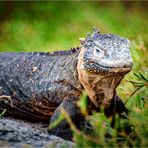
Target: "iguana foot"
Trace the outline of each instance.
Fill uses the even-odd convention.
[[[74,124],[78,129],[83,129],[81,128],[85,125],[85,121],[83,115],[81,114],[79,109],[77,105],[76,106],[76,102],[72,102],[72,101],[67,99],[65,100],[64,100],[62,104],[56,109],[52,117],[51,116],[50,124],[51,124],[58,119],[58,115],[59,116],[61,112],[61,108],[63,108],[69,116]],[[55,128],[51,129],[49,129],[49,134],[52,134],[63,138],[68,140],[72,140],[72,132],[70,128],[70,126],[66,119],[63,120],[63,121],[58,124]]]

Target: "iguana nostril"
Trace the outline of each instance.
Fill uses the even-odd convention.
[[[125,68],[129,67],[129,64],[125,64],[124,67]]]
[[[123,68],[124,66],[124,68],[131,67],[133,66],[133,62],[129,61],[128,61],[124,64]]]
[[[130,66],[132,67],[133,66],[133,62],[130,62]]]

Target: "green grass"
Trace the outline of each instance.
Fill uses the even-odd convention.
[[[88,32],[92,32],[92,27],[96,26],[100,29],[102,33],[112,33],[129,38],[131,41],[131,54],[133,58],[134,64],[132,72],[129,73],[122,82],[117,91],[119,95],[123,100],[131,111],[128,117],[128,120],[119,120],[116,116],[116,126],[114,129],[110,127],[110,120],[105,117],[103,112],[97,114],[95,113],[92,117],[92,124],[95,129],[94,137],[88,137],[74,128],[74,138],[78,145],[79,146],[105,146],[103,147],[119,146],[118,140],[119,134],[122,139],[121,145],[126,147],[130,145],[137,147],[141,147],[148,146],[147,138],[148,136],[148,125],[147,127],[148,119],[148,87],[147,82],[143,77],[148,78],[148,42],[147,38],[148,34],[148,15],[147,10],[148,2],[123,2],[119,1],[113,2],[103,2],[99,1],[94,2],[86,1],[88,2],[76,1],[65,1],[63,2],[0,2],[0,51],[18,51],[16,52],[25,51],[50,51],[66,49],[79,46],[79,37],[85,37]],[[132,133],[129,135],[125,133],[125,127],[129,125],[132,125]],[[106,141],[105,136],[106,133],[110,134],[111,138]],[[85,107],[81,110],[85,113],[86,111],[85,106],[85,102],[79,102]],[[142,77],[137,77],[134,73],[139,75],[142,74]],[[141,86],[139,90],[137,84]],[[118,134],[117,129],[121,129]],[[137,89],[137,90],[133,95],[132,93]]]

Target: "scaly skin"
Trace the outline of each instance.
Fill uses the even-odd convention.
[[[50,118],[55,110],[64,99],[68,97],[72,97],[79,98],[82,90],[82,87],[79,81],[76,69],[78,53],[80,51],[76,50],[75,51],[65,55],[66,51],[63,56],[61,52],[57,53],[52,54],[48,53],[0,53],[0,96],[10,96],[12,104],[10,104],[10,100],[4,97],[0,102],[0,108],[1,112],[5,107],[7,110],[6,114],[11,114],[11,115],[33,120],[46,120]],[[60,57],[58,54],[60,53]]]
[[[15,117],[16,118],[21,118],[33,121],[42,121],[50,119],[50,123],[55,121],[60,113],[60,109],[64,108],[70,116],[76,126],[80,129],[87,125],[77,105],[77,102],[84,90],[86,91],[89,97],[89,111],[98,110],[102,104],[106,109],[107,115],[109,110],[113,108],[110,105],[114,106],[114,111],[120,114],[126,110],[121,100],[116,95],[116,88],[127,72],[131,71],[132,61],[129,51],[129,42],[127,39],[111,34],[101,34],[96,30],[91,36],[87,36],[86,39],[81,40],[81,47],[67,51],[61,51],[51,54],[53,53],[0,53],[0,97],[1,95],[0,104],[0,110],[7,109],[6,115]],[[68,128],[68,124],[65,120],[54,129],[49,131],[50,133],[69,139],[70,139],[72,135]],[[116,105],[114,105],[110,102],[116,102]],[[122,105],[121,110],[117,107]],[[116,100],[118,101],[111,101]]]

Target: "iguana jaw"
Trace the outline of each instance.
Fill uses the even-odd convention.
[[[125,67],[127,68],[121,67],[114,67],[116,68],[112,68],[112,70],[113,72],[119,74],[123,74],[121,73],[125,74],[131,71],[132,67]]]
[[[104,67],[99,65],[98,69],[93,70],[91,69],[92,70],[87,69],[86,70],[82,64],[81,67],[81,68],[88,72],[88,73],[99,74],[97,73],[102,74],[100,73],[104,74],[105,72],[105,74],[109,73],[113,75],[122,75],[123,73],[123,75],[131,71],[132,70],[132,66],[126,67]]]

